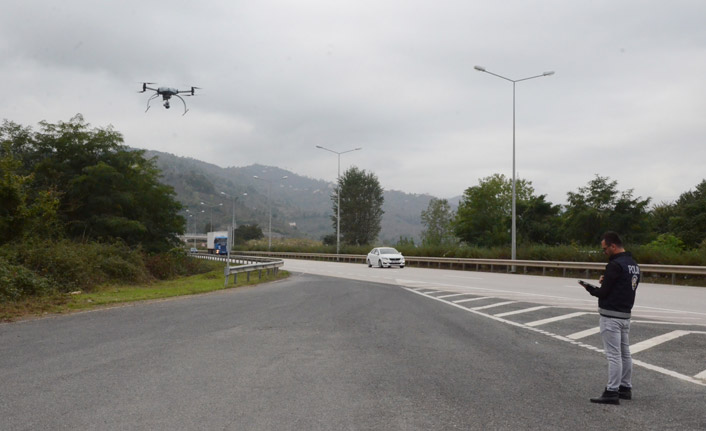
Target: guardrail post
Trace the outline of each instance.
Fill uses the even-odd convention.
[[[676,275],[674,272],[672,275],[672,284],[674,285],[676,282]]]

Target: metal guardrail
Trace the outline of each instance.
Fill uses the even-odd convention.
[[[404,256],[407,265],[466,270],[475,267],[476,272],[488,268],[492,273],[495,268],[503,268],[510,273],[513,266],[523,268],[523,272],[527,274],[527,268],[542,268],[542,275],[546,274],[547,269],[553,270],[558,269],[562,270],[562,276],[566,276],[566,270],[585,270],[587,279],[591,271],[603,271],[606,264],[602,262],[539,261],[527,260],[495,259],[459,258]],[[249,254],[264,256],[275,256],[281,258],[304,259],[365,263],[367,255],[309,253],[248,251]],[[706,266],[667,265],[657,264],[641,264],[640,267],[643,274],[651,273],[672,275],[672,284],[676,284],[676,275],[687,275],[706,276]]]
[[[233,283],[237,285],[237,278],[239,273],[246,273],[246,281],[250,282],[251,273],[257,271],[260,280],[262,277],[262,272],[265,271],[268,276],[271,269],[276,277],[279,268],[285,264],[281,259],[276,259],[265,257],[238,255],[230,255],[230,262],[227,256],[216,255],[199,253],[190,255],[193,257],[206,260],[219,261],[228,263],[224,270],[225,281],[224,286],[228,285],[230,275],[233,275]],[[231,263],[239,264],[231,267]]]

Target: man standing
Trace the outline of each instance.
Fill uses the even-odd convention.
[[[591,402],[605,404],[619,404],[619,399],[632,399],[632,361],[629,346],[629,334],[631,311],[635,300],[636,290],[640,281],[640,269],[630,253],[625,251],[621,240],[616,232],[607,232],[602,236],[601,245],[609,260],[604,273],[600,278],[600,287],[581,283],[591,295],[598,297],[598,309],[600,316],[600,331],[608,363],[608,383],[603,394],[599,397],[590,399]]]

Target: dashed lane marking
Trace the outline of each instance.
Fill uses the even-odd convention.
[[[600,327],[595,327],[583,331],[577,332],[569,335],[566,337],[574,340],[577,340],[583,338],[593,335],[594,335],[600,332]]]
[[[534,327],[558,321],[569,319],[580,316],[590,314],[595,314],[597,313],[585,312],[576,312],[554,317],[526,323],[527,326]]]
[[[550,306],[537,306],[508,312],[506,312],[493,315],[497,317],[502,317],[519,314],[535,311],[547,308],[550,308]]]
[[[480,310],[497,307],[510,304],[516,303],[518,301],[504,301],[506,302],[501,302],[483,306],[478,307],[474,307],[473,310]]]

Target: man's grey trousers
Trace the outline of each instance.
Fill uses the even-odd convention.
[[[629,346],[629,339],[630,319],[623,319],[600,316],[600,332],[602,337],[605,353],[608,360],[608,383],[606,387],[610,391],[618,391],[619,386],[631,388],[631,379],[633,366]]]

